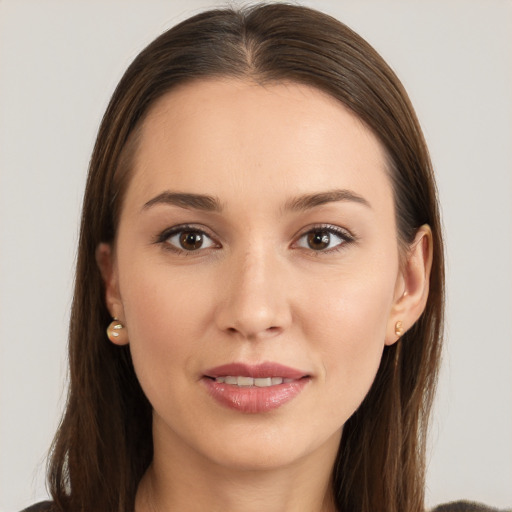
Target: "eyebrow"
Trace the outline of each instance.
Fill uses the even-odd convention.
[[[342,189],[338,189],[328,191],[304,195],[292,199],[286,203],[285,210],[298,211],[302,211],[317,207],[328,203],[344,201],[355,202],[371,208],[370,203],[363,197],[350,190]]]
[[[223,209],[219,200],[212,196],[197,194],[165,191],[144,204],[143,210],[147,209],[160,204],[177,206],[188,209],[193,209],[207,211],[219,212]]]
[[[219,200],[215,197],[207,195],[188,193],[165,191],[144,204],[143,211],[159,204],[176,206],[188,209],[193,209],[212,212],[222,212],[222,206]],[[344,201],[356,202],[365,206],[371,208],[370,204],[366,199],[352,191],[343,189],[334,190],[304,195],[293,198],[286,202],[284,209],[290,211],[302,211],[314,208],[328,203]]]

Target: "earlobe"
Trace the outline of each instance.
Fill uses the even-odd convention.
[[[433,241],[431,229],[428,225],[423,225],[418,230],[415,238],[408,251],[399,279],[400,292],[396,298],[390,316],[386,339],[386,345],[393,345],[406,331],[410,329],[423,313],[428,299],[430,274],[433,255]]]
[[[98,245],[95,255],[98,267],[102,276],[105,287],[105,300],[107,308],[114,319],[120,319],[124,318],[124,312],[119,290],[117,271],[113,251],[111,245],[106,243],[102,243]]]

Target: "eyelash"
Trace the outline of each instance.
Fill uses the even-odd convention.
[[[356,241],[356,237],[347,230],[334,225],[325,224],[314,225],[309,227],[298,236],[293,244],[295,249],[304,249],[317,256],[329,254],[343,250],[346,245]],[[205,230],[193,225],[180,225],[165,230],[156,237],[155,243],[161,244],[168,250],[178,254],[182,254],[187,256],[193,253],[212,248],[212,247],[200,248],[193,250],[186,250],[170,243],[169,239],[173,237],[187,232],[201,235],[202,237],[206,237],[212,242],[213,248],[219,248],[222,246],[214,240]],[[315,250],[310,247],[297,247],[298,242],[306,236],[315,233],[327,233],[330,235],[334,235],[342,240],[342,241],[333,247],[328,249]]]

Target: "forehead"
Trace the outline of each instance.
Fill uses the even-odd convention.
[[[279,83],[263,86],[252,82],[232,79],[211,79],[182,85],[163,96],[151,108],[142,126],[138,148],[135,155],[131,189],[136,191],[142,202],[168,189],[222,196],[257,195],[259,200],[270,200],[280,195],[292,195],[336,188],[357,188],[383,200],[390,197],[390,184],[387,176],[384,151],[373,133],[350,111],[334,98],[312,87],[293,83]],[[258,193],[266,189],[266,195]]]

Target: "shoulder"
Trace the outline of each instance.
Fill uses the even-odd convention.
[[[33,505],[28,507],[24,509],[20,512],[53,512],[52,502],[48,501],[44,501]]]
[[[478,503],[467,501],[457,501],[437,506],[429,512],[512,512],[512,509],[506,509],[508,510],[494,508]]]

